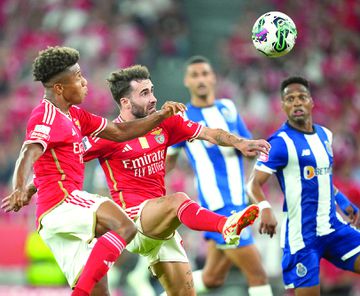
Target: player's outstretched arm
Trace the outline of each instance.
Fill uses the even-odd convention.
[[[24,144],[21,150],[18,158],[16,164],[13,179],[13,192],[8,196],[3,199],[1,203],[1,207],[5,212],[13,211],[17,211],[29,203],[32,195],[34,195],[29,193],[32,192],[34,188],[31,187],[31,185],[27,185],[27,181],[30,177],[32,173],[32,167],[34,163],[43,153],[43,148],[40,144],[34,143],[29,144]]]
[[[265,195],[262,189],[263,184],[265,184],[271,175],[267,173],[254,169],[248,183],[247,188],[247,192],[251,199],[256,202],[260,209],[261,213],[259,229],[259,234],[269,234],[271,238],[276,232],[277,221],[271,207],[270,203],[266,200]]]
[[[231,146],[239,150],[244,156],[248,157],[252,157],[257,155],[260,153],[268,154],[271,146],[267,141],[262,139],[258,140],[249,140],[230,133],[224,130],[220,129],[214,129],[206,127],[203,127],[197,139],[205,140],[217,145],[224,146]]]
[[[176,102],[168,101],[162,106],[161,110],[154,113],[144,118],[131,121],[124,122],[118,123],[109,122],[104,130],[98,135],[99,137],[114,141],[121,142],[133,139],[144,135],[151,130],[159,125],[163,120],[180,112],[184,112],[186,108],[184,104]]]

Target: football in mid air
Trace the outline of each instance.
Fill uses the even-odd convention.
[[[257,19],[253,27],[252,32],[252,40],[254,45],[256,49],[268,57],[279,57],[283,56],[291,51],[295,44],[297,36],[297,31],[296,26],[292,19],[284,13],[276,11],[272,11],[264,14]]]

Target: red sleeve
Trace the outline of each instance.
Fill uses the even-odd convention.
[[[185,119],[179,115],[174,116],[170,117],[163,122],[162,126],[167,130],[169,138],[168,145],[169,146],[186,140],[191,141],[197,137],[200,133],[202,129],[202,125],[196,122],[189,120]]]
[[[119,144],[118,143],[104,139],[98,138],[99,137],[94,138],[88,137],[87,136],[83,138],[83,144],[85,149],[85,153],[83,157],[85,162],[91,161],[91,160],[99,158],[106,158],[116,150],[115,144]]]
[[[104,130],[107,124],[107,120],[105,118],[95,115],[84,110],[76,106],[72,106],[70,111],[75,113],[80,122],[79,123],[81,128],[81,132],[83,136],[89,136],[94,139],[100,132]]]
[[[44,147],[44,151],[45,151],[50,141],[50,135],[52,128],[52,126],[48,124],[43,123],[42,120],[43,116],[39,113],[33,112],[31,115],[29,120],[27,124],[26,132],[25,143],[36,143],[40,144]]]
[[[25,143],[38,143],[42,145],[44,151],[53,143],[61,140],[60,138],[66,136],[58,132],[56,127],[57,123],[55,119],[56,113],[53,108],[49,108],[45,111],[43,105],[41,105],[33,110],[31,114],[30,118],[27,124]]]

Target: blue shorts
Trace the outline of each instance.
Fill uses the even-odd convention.
[[[344,270],[353,271],[356,258],[360,255],[360,231],[348,225],[344,225],[333,232],[325,236],[317,237],[312,245],[308,245],[294,254],[290,254],[289,249],[284,249],[282,262],[283,276],[284,283],[286,288],[311,287],[319,284],[320,259],[323,258],[330,262],[339,268]]]
[[[242,231],[240,235],[240,243],[237,248],[242,247],[252,244],[254,244],[254,241],[250,227],[245,227]],[[204,232],[204,238],[207,240],[214,240],[220,249],[221,248],[226,248],[227,245],[223,238],[221,233],[215,232]],[[247,207],[247,205],[240,206],[236,206],[232,205],[234,206],[228,206],[214,212],[220,215],[229,216],[231,215],[231,212],[235,210],[237,212]],[[235,246],[231,246],[232,249]]]

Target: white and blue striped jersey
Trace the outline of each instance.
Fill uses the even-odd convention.
[[[315,241],[316,237],[323,236],[332,233],[336,228],[345,225],[336,217],[336,209],[333,191],[332,170],[333,165],[332,140],[332,133],[326,128],[319,125],[314,125],[314,133],[305,133],[292,128],[288,123],[284,123],[280,129],[271,136],[268,140],[271,145],[271,149],[266,161],[258,160],[255,169],[272,174],[275,173],[285,197],[283,206],[284,218],[281,233],[281,246],[286,249],[290,250],[290,254],[295,254],[299,250],[310,245]]]
[[[168,154],[174,153],[174,149],[184,148],[195,174],[199,201],[203,207],[215,211],[225,207],[242,206],[247,204],[244,183],[244,172],[242,156],[240,152],[231,147],[221,147],[202,140],[196,140],[192,142],[182,142],[173,146],[168,150]],[[228,99],[218,99],[212,106],[201,108],[188,104],[185,117],[210,128],[219,128],[246,138],[251,138],[251,134],[240,117],[233,102]]]

